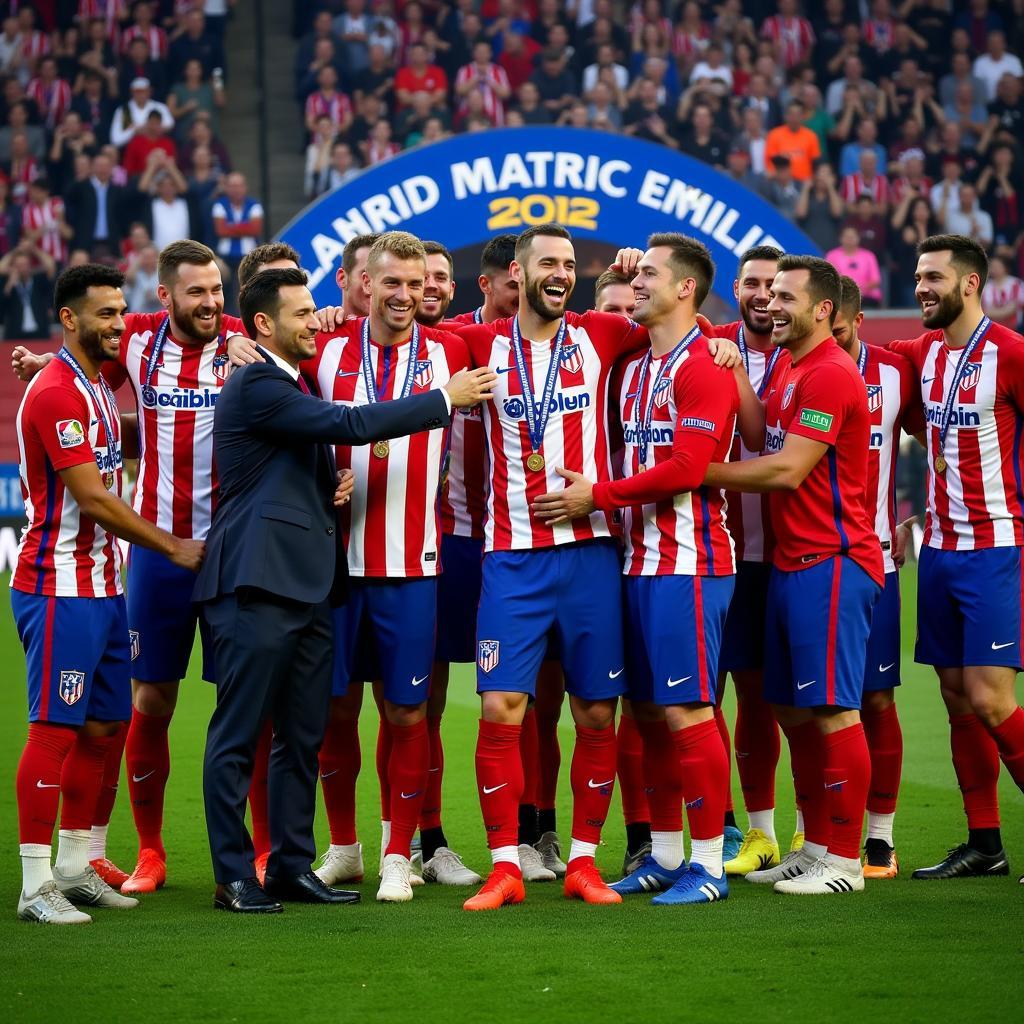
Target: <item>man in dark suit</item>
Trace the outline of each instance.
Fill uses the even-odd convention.
[[[93,258],[108,257],[120,258],[120,243],[126,230],[125,221],[128,193],[127,189],[114,183],[112,179],[113,168],[109,156],[100,152],[93,159],[91,177],[74,183],[67,192],[66,199],[68,221],[73,230],[72,248],[80,248],[90,252]]]
[[[349,410],[311,397],[298,371],[299,362],[315,355],[316,307],[300,269],[265,270],[251,279],[240,295],[242,318],[264,361],[238,368],[221,390],[215,412],[214,445],[220,487],[219,500],[207,542],[207,557],[193,594],[212,633],[218,680],[217,705],[209,726],[204,769],[206,815],[216,882],[215,906],[239,912],[268,913],[282,910],[279,900],[327,903],[354,902],[359,895],[328,888],[311,872],[317,757],[326,724],[331,688],[332,636],[330,605],[343,602],[347,588],[346,555],[337,535],[334,501],[341,501],[330,444],[360,445],[448,425],[452,408],[470,407],[488,398],[497,375],[485,368],[457,373],[444,390]],[[257,738],[268,715],[274,719],[274,740],[269,767],[269,814],[272,847],[263,890],[255,879],[252,843],[243,821]]]
[[[4,339],[38,339],[49,338],[51,333],[51,313],[56,265],[49,255],[26,241],[10,252],[0,262],[0,322],[2,322]]]

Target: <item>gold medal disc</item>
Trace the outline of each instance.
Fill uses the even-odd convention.
[[[940,454],[934,459],[934,467],[937,473],[941,474],[945,472],[948,464],[944,456]]]
[[[544,469],[545,465],[545,459],[543,455],[537,452],[533,452],[527,459],[527,465],[530,470],[534,472],[538,472]]]
[[[372,450],[373,455],[378,458],[381,459],[387,458],[390,452],[390,446],[388,441],[384,440],[381,440],[374,443]]]

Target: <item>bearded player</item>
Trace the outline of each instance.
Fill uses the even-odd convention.
[[[928,465],[925,532],[919,565],[917,662],[934,665],[950,721],[952,755],[967,818],[968,838],[939,863],[912,873],[919,880],[1008,874],[1009,863],[1001,841],[997,785],[1000,758],[1018,787],[1024,789],[1024,710],[1016,703],[1015,678],[1022,665],[1022,547],[1024,543],[1024,495],[1020,484],[1024,470],[1019,439],[1024,406],[1024,340],[1018,333],[989,321],[982,311],[981,296],[989,262],[982,246],[962,235],[937,235],[920,243],[915,277],[925,334],[915,340],[891,342],[888,347],[910,359],[918,376],[926,421]]]
[[[868,510],[865,493],[870,427],[864,380],[830,334],[841,296],[839,275],[831,264],[814,256],[780,256],[768,307],[773,322],[772,341],[784,351],[771,374],[765,399],[765,449],[761,458],[710,466],[706,484],[753,494],[767,493],[775,544],[767,602],[764,691],[789,741],[795,786],[806,824],[805,844],[775,867],[748,874],[750,881],[774,884],[776,892],[795,894],[840,894],[864,889],[859,847],[870,779],[870,759],[859,713],[872,611],[884,581],[880,544],[874,532],[874,500]]]
[[[612,888],[622,895],[665,891],[652,900],[657,905],[708,903],[729,897],[722,859],[724,814],[729,777],[728,756],[714,715],[721,636],[734,585],[735,561],[726,523],[723,492],[701,486],[711,461],[728,459],[740,400],[735,377],[714,364],[695,317],[713,282],[714,265],[705,245],[677,233],[652,234],[633,281],[636,320],[648,329],[651,347],[627,362],[615,389],[624,445],[622,480],[593,484],[578,473],[559,470],[571,486],[540,496],[532,506],[540,519],[555,525],[589,515],[596,508],[607,513],[625,508],[625,623],[630,708],[640,736],[653,843],[651,854]],[[691,832],[691,861],[684,861],[682,811],[684,801]]]

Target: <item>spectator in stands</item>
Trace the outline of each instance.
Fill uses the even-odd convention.
[[[186,142],[179,147],[179,168],[187,173],[192,164],[192,154],[195,148],[200,146],[205,147],[212,153],[216,172],[222,174],[231,172],[232,165],[228,151],[222,142],[214,136],[209,120],[205,112],[198,112],[195,117]]]
[[[622,126],[622,111],[614,101],[612,90],[608,83],[604,81],[597,81],[587,94],[588,108],[588,120],[591,126],[604,130],[610,130],[619,131]]]
[[[786,106],[784,123],[768,132],[765,151],[766,162],[770,167],[777,156],[784,156],[788,162],[784,165],[795,181],[801,182],[812,177],[814,163],[822,155],[817,135],[803,123],[806,108],[800,100],[791,100]]]
[[[395,74],[391,58],[385,48],[375,42],[369,46],[369,61],[366,67],[353,78],[353,94],[357,100],[362,96],[372,93],[382,101],[387,109],[393,104]],[[374,25],[380,24],[375,20]]]
[[[120,53],[127,53],[132,41],[137,38],[145,40],[149,48],[150,56],[153,60],[161,60],[166,58],[168,53],[168,34],[156,24],[156,4],[150,0],[141,0],[134,5],[132,13],[132,23],[120,34]]]
[[[625,134],[678,149],[680,145],[668,127],[673,114],[667,106],[659,102],[657,85],[650,79],[643,79],[636,97],[627,107],[623,117]]]
[[[139,191],[151,197],[144,211],[144,220],[156,247],[161,250],[172,241],[195,237],[196,229],[195,218],[185,195],[187,188],[185,180],[173,162],[160,151],[153,151],[152,158],[139,182]]]
[[[221,194],[224,176],[215,165],[213,155],[207,146],[197,146],[192,149],[190,164],[186,178],[188,189],[187,195],[198,226],[195,238],[212,247],[215,243],[211,210],[213,201]]]
[[[977,103],[987,103],[989,99],[985,83],[973,74],[972,63],[968,54],[964,53],[956,53],[949,59],[949,71],[940,79],[938,97],[940,104],[944,107],[952,103],[954,99],[958,88],[962,85],[970,85],[972,92],[973,101]]]
[[[8,16],[3,19],[2,28],[0,35],[0,75],[18,75],[23,63],[22,42],[18,28],[18,23],[15,17]]]
[[[504,105],[512,93],[505,70],[492,62],[492,48],[487,41],[478,41],[472,48],[472,62],[460,68],[455,79],[454,90],[459,102],[455,116],[465,116],[469,109],[468,96],[475,92],[480,95],[485,116],[496,126],[504,124]]]
[[[307,132],[312,136],[316,131],[316,127],[320,118],[325,117],[329,119],[335,134],[347,132],[351,125],[353,117],[353,108],[348,96],[338,89],[338,77],[335,68],[329,64],[321,67],[317,77],[318,88],[307,97],[305,105],[305,121]]]
[[[78,63],[83,72],[97,74],[104,82],[108,95],[115,98],[118,94],[118,65],[115,53],[111,45],[105,20],[101,18],[96,18],[89,21],[86,31],[86,39],[85,46],[79,56]]]
[[[768,172],[765,157],[767,137],[763,124],[762,115],[757,107],[747,107],[742,111],[741,130],[734,136],[732,148],[744,150],[747,154],[749,171],[761,181]]]
[[[597,48],[595,61],[584,69],[582,80],[582,87],[585,92],[589,92],[598,80],[602,71],[609,69],[620,92],[624,93],[629,86],[629,74],[627,69],[615,59],[616,52],[614,46],[610,43],[604,43]]]
[[[914,147],[903,151],[899,154],[896,161],[890,168],[896,174],[890,179],[889,190],[890,205],[895,206],[905,202],[907,197],[928,196],[932,185],[931,179],[924,174],[925,161],[924,154],[919,148]]]
[[[761,29],[762,36],[772,42],[775,50],[775,57],[779,64],[786,68],[808,63],[815,37],[811,24],[808,20],[800,15],[797,0],[778,0],[778,12],[768,17],[764,22]]]
[[[105,78],[93,71],[88,71],[80,76],[81,89],[73,97],[71,109],[79,115],[86,129],[92,132],[98,143],[102,144],[109,139],[110,126],[115,110],[115,102],[108,93]]]
[[[899,307],[915,306],[913,274],[917,258],[917,246],[926,238],[941,231],[940,225],[927,198],[920,195],[912,196],[908,193],[904,201],[897,207],[892,216],[893,239],[891,247],[894,272],[890,300]]]
[[[553,119],[557,119],[562,112],[566,110],[573,101],[578,88],[575,78],[568,69],[565,52],[550,47],[541,54],[540,65],[531,77],[539,92],[542,105],[546,108]]]
[[[1021,327],[1021,317],[1024,310],[1024,282],[1010,274],[1008,262],[1002,255],[997,254],[990,257],[988,279],[983,291],[982,301],[985,312],[993,321],[1018,332]]]
[[[680,151],[704,163],[714,166],[719,169],[724,169],[728,147],[728,140],[715,126],[711,108],[702,103],[694,106],[688,127],[683,128],[679,136]]]
[[[813,177],[804,181],[794,211],[794,218],[807,235],[824,251],[832,247],[837,236],[837,231],[845,211],[843,200],[837,188],[835,172],[827,161],[821,160],[815,167]]]
[[[390,122],[383,117],[375,123],[370,130],[370,134],[363,147],[363,157],[364,165],[368,167],[373,166],[395,156],[400,152],[402,147],[392,139],[392,128]]]
[[[177,157],[177,148],[173,140],[166,132],[161,113],[154,109],[149,112],[141,130],[137,132],[124,149],[122,165],[129,178],[141,175],[149,164],[150,154],[155,150],[160,150],[173,162]]]
[[[792,171],[791,158],[783,153],[770,157],[771,176],[766,179],[763,188],[764,197],[785,216],[790,219],[794,219],[796,204],[800,196],[801,184],[796,179]]]
[[[737,105],[737,117],[742,118],[742,111],[748,107],[754,107],[760,110],[766,131],[770,131],[782,122],[781,110],[777,98],[772,94],[769,79],[765,75],[755,71],[750,78],[748,89],[745,95],[741,96]]]
[[[5,175],[0,174],[0,257],[4,256],[18,244],[21,224],[21,208],[11,200],[9,182]]]
[[[49,338],[50,334],[53,287],[57,269],[51,257],[24,241],[0,259],[0,315],[5,340]]]
[[[341,68],[337,51],[340,41],[334,31],[332,23],[332,16],[329,10],[320,10],[315,17],[311,31],[300,41],[295,58],[295,76],[296,92],[301,97],[313,88],[303,89],[302,85],[307,76],[310,82],[315,83],[316,74],[325,61],[334,64],[340,75]],[[330,49],[324,48],[318,52],[330,55],[326,58],[317,56],[317,47],[322,41],[330,44]]]
[[[539,91],[535,83],[529,80],[521,85],[517,91],[515,109],[520,124],[531,125],[539,125],[550,124],[552,120],[549,111],[542,105]]]
[[[842,178],[855,174],[861,167],[860,157],[863,152],[870,151],[876,155],[875,165],[878,172],[884,175],[887,171],[887,155],[885,149],[878,141],[878,124],[873,118],[865,117],[858,122],[856,130],[856,140],[844,144],[840,152],[838,174]]]
[[[203,68],[213,70],[218,68],[223,69],[225,65],[224,54],[220,41],[211,33],[207,31],[205,13],[201,10],[192,7],[184,17],[185,31],[170,44],[168,58],[168,75],[171,81],[180,80],[183,76],[185,66],[189,60],[198,59]]]
[[[859,169],[842,179],[842,195],[847,207],[848,213],[852,211],[857,200],[865,196],[870,199],[877,214],[882,217],[887,215],[889,203],[889,180],[879,172],[877,153],[871,149],[862,149],[859,156]]]
[[[862,247],[859,233],[855,227],[849,225],[842,228],[840,235],[840,246],[827,252],[826,257],[841,274],[851,277],[861,290],[863,305],[868,308],[878,308],[882,303],[881,276],[879,265],[874,253]]]
[[[167,95],[168,82],[166,60],[151,57],[149,43],[144,38],[136,37],[129,43],[128,50],[121,62],[118,79],[118,97],[123,102],[131,97],[132,83],[138,79],[148,80],[154,98],[161,100]]]
[[[263,208],[259,201],[248,194],[247,181],[242,174],[235,172],[227,175],[224,184],[224,195],[213,202],[212,211],[214,233],[217,240],[216,252],[234,275],[242,258],[262,240],[264,216]],[[233,282],[232,287],[226,291],[228,306],[237,310],[237,283]]]
[[[994,238],[994,228],[991,216],[980,207],[977,198],[977,192],[973,184],[965,182],[960,185],[958,210],[947,212],[945,222],[945,231],[950,233],[967,235],[980,243],[983,247],[988,248],[992,245]]]
[[[988,126],[988,113],[986,104],[975,101],[971,83],[963,82],[957,85],[953,101],[944,108],[945,119],[955,123],[959,126],[964,146],[976,147]]]
[[[148,244],[129,258],[126,274],[125,300],[130,312],[160,312],[161,305],[157,292],[159,282],[157,269],[158,259],[158,249],[154,244]]]
[[[318,39],[315,45],[313,57],[299,77],[297,83],[297,94],[302,101],[318,87],[318,78],[321,70],[325,67],[332,67],[336,73],[338,82],[346,81],[336,43],[329,39]]]
[[[197,59],[186,62],[183,80],[174,84],[168,98],[168,107],[175,121],[175,135],[178,140],[185,140],[196,117],[201,112],[208,116],[212,130],[216,133],[218,124],[218,113],[226,104],[226,95],[222,78],[218,77],[205,80],[203,66]]]
[[[830,84],[826,93],[825,104],[827,111],[838,118],[848,104],[864,114],[882,119],[885,117],[884,94],[871,82],[864,78],[864,63],[860,57],[852,56],[845,59],[843,67],[843,77],[835,80]]]
[[[316,168],[312,181],[307,180],[316,190],[310,195],[315,195],[341,187],[353,180],[361,173],[361,169],[357,164],[351,147],[343,141],[335,141],[331,147],[329,164],[323,169]]]
[[[396,102],[399,109],[411,105],[413,93],[426,92],[430,97],[432,106],[440,106],[447,101],[448,79],[442,68],[429,62],[427,47],[421,42],[414,42],[409,46],[407,63],[397,71],[394,82]]]
[[[877,207],[870,196],[862,195],[855,201],[853,212],[847,215],[841,227],[852,226],[856,228],[860,236],[861,245],[875,254],[880,266],[887,258],[888,221],[878,213]]]
[[[1024,186],[1016,155],[1017,151],[1009,142],[998,142],[989,152],[989,162],[977,179],[976,187],[981,207],[989,214],[993,223],[994,241],[996,245],[1014,245],[1024,225],[1024,209],[1022,205],[1022,194]]]
[[[110,126],[110,141],[119,148],[123,148],[145,124],[150,113],[155,110],[159,113],[165,130],[172,131],[174,124],[174,120],[165,104],[152,98],[152,92],[149,80],[145,78],[138,78],[131,82],[131,99],[117,108]]]
[[[1018,56],[1007,51],[1005,34],[1000,28],[987,33],[985,52],[975,60],[972,69],[974,77],[982,81],[986,90],[986,99],[989,103],[995,99],[998,83],[1005,73],[1017,78],[1024,76],[1024,66]]]
[[[31,154],[27,135],[23,130],[12,133],[10,158],[2,167],[11,184],[13,200],[19,204],[24,204],[27,198],[29,184],[42,173],[40,165]]]
[[[726,172],[732,180],[758,195],[762,194],[765,184],[765,176],[752,173],[750,153],[746,147],[734,143],[730,146],[727,158]]]
[[[113,165],[108,155],[101,153],[93,158],[90,178],[73,184],[67,195],[68,218],[73,230],[72,241],[73,247],[87,250],[96,259],[108,259],[118,252],[123,233],[128,201],[127,191],[112,181]]]
[[[49,167],[56,191],[63,192],[74,179],[74,161],[77,156],[96,151],[96,136],[85,127],[79,114],[73,110],[69,110],[54,131],[52,144],[48,156]]]
[[[39,162],[46,156],[46,132],[39,125],[30,123],[30,108],[28,103],[19,100],[9,108],[6,125],[0,129],[0,162],[10,160],[11,137],[17,132],[26,136],[30,155]]]
[[[44,125],[48,131],[52,131],[70,106],[72,98],[71,88],[68,83],[59,77],[57,61],[51,56],[44,56],[38,61],[38,73],[26,86],[26,95],[35,105]]]
[[[368,46],[372,25],[372,19],[366,11],[366,0],[345,0],[344,11],[335,18],[333,24],[334,32],[341,42],[343,64],[349,74],[356,75],[369,64]]]
[[[66,220],[64,202],[60,197],[51,195],[50,181],[41,175],[29,185],[28,200],[22,209],[21,238],[48,255],[59,269],[67,262],[68,244],[73,232]]]
[[[432,99],[428,92],[417,92],[412,94],[410,105],[402,109],[394,120],[395,137],[407,148],[419,141],[427,121],[438,113],[434,107]]]
[[[1022,95],[1024,84],[1019,77],[1008,74],[1001,76],[997,87],[995,100],[988,104],[989,119],[989,127],[992,134],[1002,131],[1007,133],[1012,141],[1024,138],[1024,99]]]
[[[521,31],[505,30],[502,34],[502,47],[496,61],[506,73],[511,88],[514,92],[533,74],[536,59],[540,51],[540,44]]]

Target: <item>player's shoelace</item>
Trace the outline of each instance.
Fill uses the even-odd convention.
[[[60,914],[74,912],[76,909],[69,899],[58,889],[54,880],[44,884],[37,892],[36,899],[40,899],[53,913]]]

